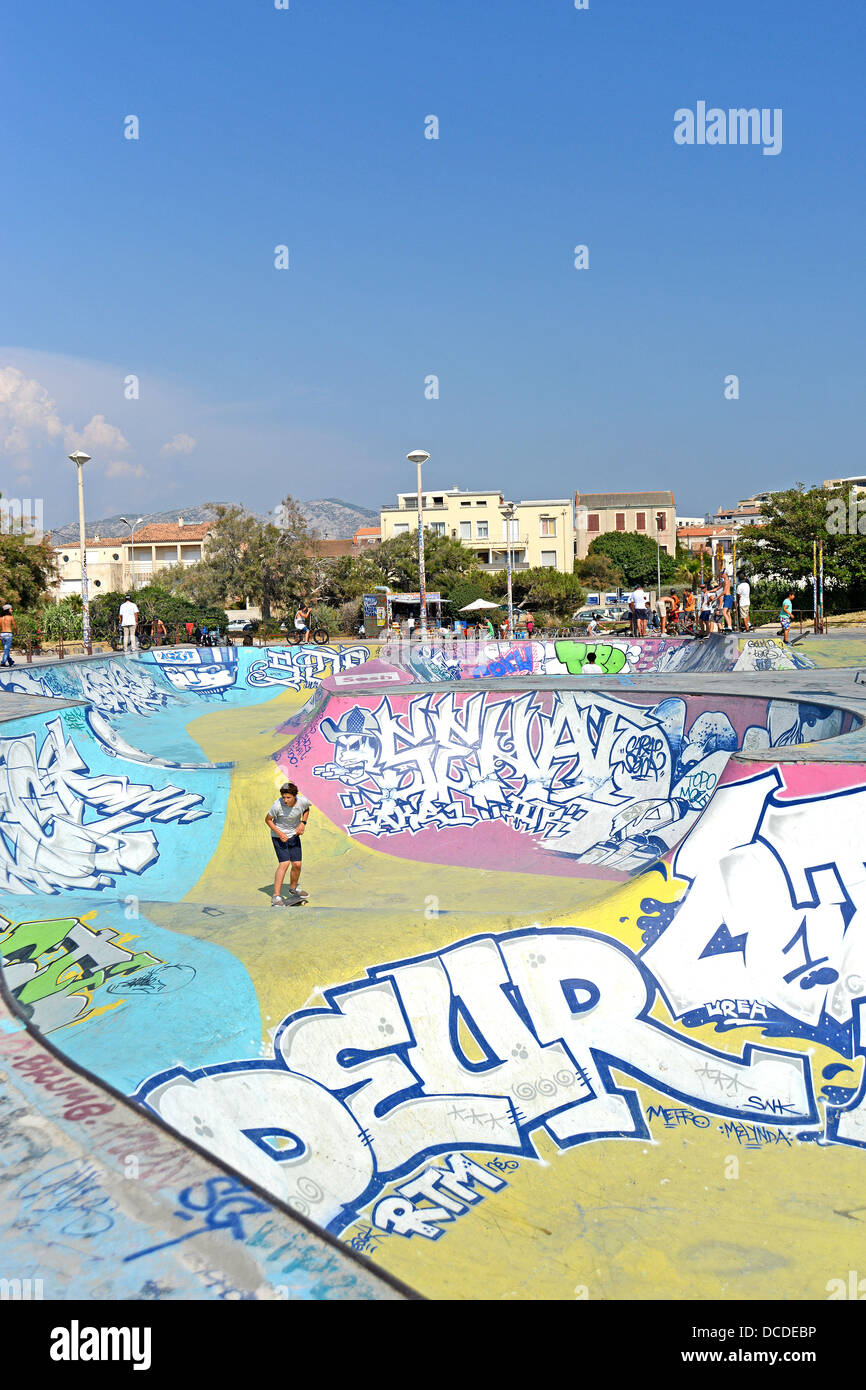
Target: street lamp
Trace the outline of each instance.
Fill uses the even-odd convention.
[[[429,452],[422,450],[414,450],[407,455],[407,461],[417,465],[418,544],[419,571],[420,615],[420,632],[422,640],[426,640],[427,632],[427,606],[423,524],[422,466],[430,457]]]
[[[136,587],[135,580],[134,532],[136,527],[143,521],[142,517],[137,518],[135,522],[131,522],[125,517],[120,517],[122,522],[131,528],[130,552],[131,574],[131,587],[134,591]]]
[[[505,521],[506,531],[507,596],[508,616],[508,634],[509,640],[513,640],[514,634],[512,586],[512,554],[511,550],[512,530],[512,525],[515,515],[515,503],[508,503],[499,509]]]
[[[83,615],[83,643],[86,655],[92,655],[92,650],[86,560],[86,545],[83,479],[83,467],[92,457],[78,449],[67,457],[76,465],[77,473],[81,562],[81,588]]]

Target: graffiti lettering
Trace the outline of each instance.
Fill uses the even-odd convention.
[[[182,1133],[193,1136],[207,1113],[210,1147],[218,1156],[295,1206],[315,1207],[315,1220],[341,1233],[372,1203],[399,1203],[373,1213],[372,1224],[434,1238],[451,1213],[445,1197],[465,1201],[452,1180],[416,1172],[429,1156],[448,1151],[536,1157],[531,1132],[542,1127],[560,1149],[606,1137],[646,1138],[649,1134],[634,1091],[616,1084],[613,1067],[699,1110],[738,1119],[749,1117],[742,1098],[771,1097],[776,1123],[816,1127],[818,1120],[807,1057],[747,1043],[742,1055],[715,1052],[649,1017],[656,988],[627,948],[575,927],[468,939],[439,952],[371,970],[368,979],[326,991],[327,1006],[287,1017],[275,1038],[275,1060],[230,1063],[193,1072],[177,1067],[146,1082],[136,1096]],[[435,1184],[433,1200],[447,1215],[416,1209],[416,1179]],[[383,1195],[383,1187],[400,1181],[400,1192]]]
[[[156,837],[151,831],[123,832],[148,820],[188,823],[211,814],[202,808],[203,797],[170,785],[160,788],[130,782],[126,776],[93,776],[64,729],[61,717],[46,724],[44,741],[38,749],[36,733],[0,740],[0,887],[11,893],[24,894],[113,887],[117,877],[127,873],[140,874],[159,857]]]
[[[7,987],[35,1026],[45,1033],[82,1021],[92,1013],[92,993],[110,977],[131,974],[144,968],[163,965],[158,958],[146,952],[134,953],[117,943],[117,933],[111,929],[94,930],[76,918],[21,923],[15,926],[0,917],[0,955]]]

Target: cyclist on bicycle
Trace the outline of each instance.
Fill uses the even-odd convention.
[[[302,640],[308,640],[310,635],[311,617],[311,611],[309,605],[301,605],[295,614],[294,625],[296,632],[301,634]]]

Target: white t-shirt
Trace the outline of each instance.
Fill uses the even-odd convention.
[[[291,807],[285,805],[280,796],[271,806],[268,813],[278,829],[282,832],[288,834],[290,838],[297,837],[297,828],[305,812],[310,811],[311,803],[307,798],[299,794]],[[272,838],[276,838],[272,831]]]
[[[750,607],[750,584],[744,580],[737,587],[737,596],[740,607],[745,608]]]
[[[119,613],[121,625],[135,627],[139,613],[137,606],[131,601],[125,601],[120,607]]]
[[[631,600],[637,613],[638,612],[647,610],[649,605],[646,592],[641,588],[636,588],[632,595]]]

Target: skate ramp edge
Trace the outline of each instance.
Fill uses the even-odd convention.
[[[332,828],[332,881],[369,906],[344,921],[338,908],[309,907],[276,929],[261,911],[196,899],[196,884],[215,845],[199,827],[239,805],[260,814],[241,740],[235,768],[149,769],[145,792],[121,754],[106,751],[81,706],[4,728],[9,796],[62,767],[92,830],[69,860],[87,886],[56,886],[43,851],[32,858],[43,887],[4,895],[4,977],[29,1028],[0,1029],[0,1055],[21,1116],[59,1123],[49,1106],[114,1104],[167,1144],[147,1216],[160,1236],[140,1259],[171,1261],[126,1297],[222,1297],[189,1262],[200,1238],[186,1239],[177,1210],[201,1212],[202,1243],[253,1260],[229,1287],[257,1291],[291,1281],[260,1275],[276,1222],[297,1223],[305,1240],[332,1239],[288,1264],[338,1288],[341,1251],[367,1256],[384,1288],[316,1296],[559,1297],[698,1298],[822,1298],[828,1267],[860,1256],[840,1212],[857,1208],[866,1131],[861,1025],[866,997],[866,946],[857,913],[866,893],[862,846],[866,784],[861,702],[825,696],[670,694],[640,685],[571,690],[562,678],[528,691],[478,681],[343,685],[334,679],[366,669],[317,671],[309,705],[278,721],[271,774],[310,785]],[[494,822],[517,757],[544,765],[533,803],[549,814],[596,795],[594,842],[633,860],[588,885],[578,873],[587,850],[532,860],[540,825],[524,811],[507,849],[487,857],[477,832]],[[86,1146],[120,1218],[139,1220],[116,1168],[138,1149],[100,1113]],[[187,688],[141,718],[141,732],[176,719],[178,749],[191,713],[230,707],[199,672],[199,694]],[[697,795],[680,821],[611,824],[623,802],[674,801],[689,777]],[[418,868],[429,898],[394,912],[382,886]],[[44,1156],[13,1134],[20,1162],[82,1161],[67,1128]],[[484,917],[454,910],[476,881],[495,905]],[[127,1239],[111,1287],[129,1289],[139,1231]],[[559,769],[598,759],[598,777],[569,785]],[[68,1069],[94,1077],[95,1095],[64,1092]],[[98,710],[134,747],[135,718]],[[163,1181],[175,1144],[193,1166]],[[40,1201],[15,1179],[16,1217]],[[555,906],[523,911],[534,881]],[[610,747],[632,782],[611,785]],[[146,833],[156,841],[153,860],[127,842]],[[65,1070],[40,1086],[40,1056]],[[248,1187],[251,1197],[207,1184],[214,1176]],[[500,909],[497,891],[513,896],[517,917]],[[427,831],[442,852],[413,850]],[[130,873],[142,884],[141,899],[129,904]],[[667,796],[636,795],[648,781]],[[93,1233],[72,1230],[80,1252]]]

